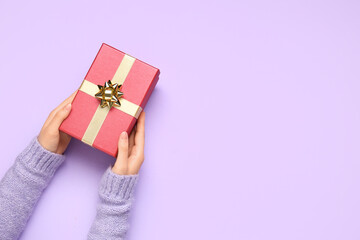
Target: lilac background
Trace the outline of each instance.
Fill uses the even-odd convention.
[[[360,113],[359,109],[360,3],[355,1],[178,1],[45,1],[0,1],[0,61],[2,112],[0,121],[1,145],[0,177],[11,166],[15,158],[39,131],[49,112],[80,85],[102,42],[107,43],[161,69],[160,80],[147,106],[145,159],[132,212],[128,239],[285,239],[360,239],[360,207]],[[115,159],[76,140],[72,140],[67,152],[67,159],[42,197],[21,239],[84,239],[95,215],[99,180],[107,167]]]

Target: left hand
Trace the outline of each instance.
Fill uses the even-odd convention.
[[[72,137],[65,133],[59,131],[59,128],[62,122],[66,119],[69,114],[71,110],[71,103],[76,95],[77,89],[72,95],[65,100],[57,107],[50,113],[41,130],[38,136],[38,140],[42,147],[54,153],[63,154],[67,147]]]

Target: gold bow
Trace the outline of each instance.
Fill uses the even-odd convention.
[[[107,83],[106,81],[104,85],[105,86],[97,85],[99,89],[99,92],[95,94],[95,97],[101,100],[100,105],[102,107],[110,106],[109,107],[110,109],[113,105],[116,106],[121,106],[120,99],[122,97],[123,93],[119,91],[122,85],[117,83],[112,83],[110,79]]]

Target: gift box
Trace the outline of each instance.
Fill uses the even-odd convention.
[[[133,128],[141,112],[144,108],[159,78],[160,70],[148,64],[118,50],[106,44],[103,43],[75,96],[72,103],[72,110],[68,117],[64,120],[59,129],[73,137],[78,139],[93,147],[98,149],[114,157],[117,157],[118,145],[118,140],[121,132],[126,131],[129,135]]]

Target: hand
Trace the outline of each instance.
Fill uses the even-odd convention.
[[[113,172],[120,175],[134,175],[138,173],[142,164],[144,160],[144,153],[145,131],[145,113],[146,112],[142,111],[129,137],[125,131],[120,135],[118,143],[118,154],[117,159],[112,169]]]
[[[67,118],[71,110],[71,103],[75,97],[77,90],[72,95],[65,100],[57,107],[50,113],[41,130],[38,136],[38,140],[42,147],[52,152],[59,154],[63,154],[67,147],[72,137],[65,133],[59,131],[59,127],[63,121]]]

